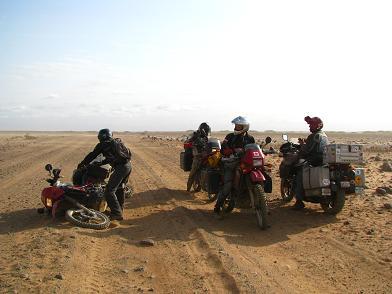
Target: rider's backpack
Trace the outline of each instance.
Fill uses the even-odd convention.
[[[129,160],[131,159],[131,154],[132,156],[130,149],[125,146],[123,142],[119,138],[115,138],[113,141],[114,147],[114,151],[117,156],[122,159]]]

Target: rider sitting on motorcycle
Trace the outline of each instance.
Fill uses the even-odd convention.
[[[111,174],[105,189],[104,195],[111,212],[110,213],[110,220],[123,220],[124,189],[132,170],[130,161],[131,157],[131,151],[118,139],[113,139],[112,132],[108,129],[101,129],[98,134],[98,138],[99,142],[96,146],[93,151],[86,155],[86,157],[78,164],[78,169],[82,168],[90,163],[101,154],[106,158],[103,161],[98,163],[92,163],[99,165],[110,164],[113,169],[113,173]]]
[[[245,145],[255,143],[254,137],[248,134],[250,124],[244,117],[238,116],[230,122],[235,125],[234,132],[227,135],[224,140],[222,144],[221,152],[224,157],[229,157],[235,153],[239,149],[243,149]],[[220,214],[224,202],[231,191],[232,183],[236,166],[224,165],[223,167],[224,179],[224,183],[223,188],[219,191],[216,202],[214,210],[215,213]]]
[[[208,138],[211,132],[210,126],[206,122],[202,122],[197,131],[193,132],[192,137],[186,141],[188,142],[192,142],[192,148],[193,160],[187,183],[187,191],[190,191],[194,181],[197,172],[200,167],[202,161],[202,157],[205,152],[207,148]]]
[[[329,144],[328,138],[326,134],[322,131],[323,125],[322,120],[318,117],[311,117],[307,116],[303,119],[308,123],[311,134],[304,140],[300,141],[301,145],[300,151],[297,158],[306,160],[308,165],[315,166],[321,166],[323,163],[323,150],[325,146]],[[296,183],[296,189],[295,193],[296,201],[293,207],[296,210],[302,210],[305,206],[303,202],[303,195],[304,193],[302,179],[302,167],[297,170]]]

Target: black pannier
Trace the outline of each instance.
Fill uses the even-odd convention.
[[[73,174],[72,181],[74,185],[84,185],[86,180],[88,179],[92,180],[96,183],[102,183],[108,177],[110,172],[110,168],[106,168],[101,166],[93,165],[88,165],[87,169],[76,169]]]
[[[207,192],[213,194],[214,194],[218,193],[219,189],[220,179],[221,175],[218,169],[203,169],[201,172],[201,181],[202,189]]]
[[[87,169],[87,177],[92,178],[93,178],[98,182],[102,182],[109,176],[110,170],[110,169],[95,165],[89,165]]]
[[[192,149],[190,148],[188,148],[186,149],[180,153],[180,167],[185,171],[190,171],[192,167],[193,160]]]

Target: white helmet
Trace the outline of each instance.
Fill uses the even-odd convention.
[[[234,124],[235,124],[234,133],[234,135],[237,135],[242,134],[248,131],[249,129],[250,124],[249,123],[246,119],[247,118],[241,117],[243,116],[239,116],[237,117],[230,122]]]

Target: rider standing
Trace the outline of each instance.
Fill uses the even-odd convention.
[[[301,148],[299,152],[299,159],[304,159],[312,166],[321,166],[323,163],[323,150],[325,146],[329,144],[328,138],[326,134],[322,131],[323,125],[322,120],[318,117],[311,117],[307,116],[303,119],[308,123],[311,134],[307,137],[303,144],[301,144]],[[300,210],[304,208],[303,198],[304,190],[303,192],[302,173],[302,168],[297,169],[296,184],[296,192],[295,190],[296,203],[294,204],[293,209]]]
[[[225,138],[222,144],[221,152],[224,157],[228,157],[235,153],[237,149],[243,149],[245,145],[255,143],[254,137],[248,134],[250,124],[247,119],[241,116],[239,116],[234,119],[230,122],[235,125],[233,133],[229,133]],[[215,213],[220,214],[223,204],[225,200],[231,191],[233,177],[236,166],[228,165],[223,166],[224,179],[224,183],[223,188],[219,191],[216,202],[214,210]]]
[[[123,220],[124,189],[130,175],[132,169],[130,161],[131,157],[131,151],[123,144],[121,140],[113,137],[112,132],[108,129],[101,129],[98,134],[98,138],[99,142],[96,146],[93,151],[88,154],[78,165],[78,169],[88,164],[101,154],[106,158],[97,164],[100,165],[109,164],[113,167],[113,172],[110,177],[106,186],[104,195],[110,209],[110,220]]]
[[[188,142],[192,142],[192,148],[193,160],[187,183],[187,191],[189,192],[192,186],[195,179],[195,176],[201,164],[203,152],[205,152],[207,148],[208,138],[211,132],[210,126],[206,122],[202,122],[197,131],[193,132],[192,137],[186,141]]]

